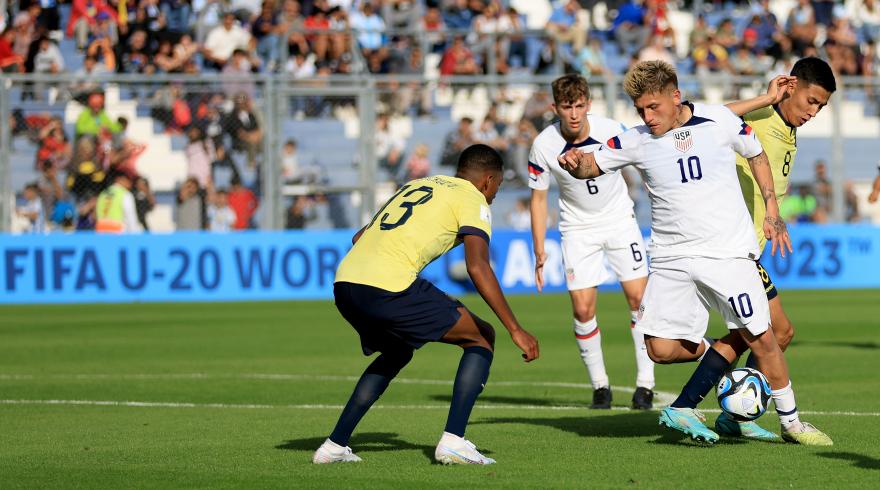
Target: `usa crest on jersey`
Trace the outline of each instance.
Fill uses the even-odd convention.
[[[676,149],[682,152],[686,152],[692,148],[693,144],[693,140],[692,133],[690,129],[687,129],[678,131],[673,134],[674,140],[674,144]]]

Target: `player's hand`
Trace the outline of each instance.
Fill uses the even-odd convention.
[[[878,198],[879,196],[880,198],[880,191],[872,191],[868,197],[868,202],[873,204],[877,202]]]
[[[539,347],[537,339],[524,329],[520,329],[511,333],[512,340],[523,352],[522,356],[526,362],[531,362],[539,357]]]
[[[544,285],[543,272],[544,263],[545,265],[548,255],[546,252],[537,253],[537,251],[535,255],[536,257],[535,274],[536,286],[539,293],[542,291]]]
[[[785,257],[787,248],[789,253],[793,252],[791,241],[785,222],[780,217],[766,216],[763,225],[765,236],[771,243],[771,256],[775,255],[778,248],[781,256]]]
[[[584,159],[584,153],[577,149],[573,148],[560,155],[556,158],[562,168],[570,173],[577,170],[581,165]]]
[[[766,93],[770,100],[770,105],[774,105],[780,102],[789,91],[793,89],[796,84],[797,78],[793,76],[781,75],[772,79],[769,83],[767,93]]]

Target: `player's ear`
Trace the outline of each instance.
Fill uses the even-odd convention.
[[[592,100],[590,99],[591,100],[587,100],[585,105],[586,109],[587,114],[588,113],[592,110],[591,109]]]

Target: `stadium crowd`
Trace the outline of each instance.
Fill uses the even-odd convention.
[[[106,174],[130,173],[141,225],[154,201],[147,182],[136,175],[136,162],[144,146],[125,137],[125,120],[112,120],[104,111],[100,85],[91,78],[104,73],[195,75],[214,72],[227,76],[222,92],[193,94],[174,84],[154,90],[151,114],[169,132],[186,136],[187,179],[177,194],[177,229],[237,229],[251,227],[259,195],[258,185],[242,185],[244,169],[259,169],[263,136],[258,111],[254,109],[255,87],[233,76],[250,73],[284,73],[299,79],[354,73],[420,75],[431,69],[441,75],[548,74],[574,70],[590,78],[623,73],[635,61],[654,59],[670,60],[682,73],[746,75],[787,73],[794,58],[813,55],[827,59],[838,74],[876,76],[880,68],[876,42],[880,33],[880,5],[874,0],[799,0],[782,16],[766,1],[703,2],[683,48],[670,13],[694,8],[690,2],[677,3],[664,0],[560,0],[552,2],[552,12],[543,30],[528,30],[528,17],[506,0],[72,0],[69,5],[57,0],[24,0],[10,3],[0,23],[0,70],[42,74],[75,73],[78,80],[68,95],[86,106],[70,136],[59,117],[17,111],[10,122],[14,135],[28,137],[38,145],[35,166],[39,178],[24,195],[40,195],[42,220],[33,218],[31,228],[92,229],[97,220],[94,211],[99,194],[111,181]],[[389,117],[432,114],[432,95],[421,84],[391,81],[387,87],[386,113],[379,114],[375,136],[378,162],[390,181],[401,182],[453,164],[462,147],[483,142],[505,153],[508,179],[523,183],[529,145],[539,130],[549,122],[549,94],[539,90],[532,95],[520,120],[506,118],[504,91],[499,91],[488,114],[478,122],[465,117],[445,140],[441,158],[432,163],[423,144],[406,153],[407,145],[388,130]],[[305,227],[317,197],[294,198],[288,210],[288,226]],[[283,176],[290,183],[314,181],[315,171],[297,166],[292,156]],[[328,104],[310,100],[292,106],[298,117],[327,115]],[[232,175],[229,188],[213,188],[216,169],[227,169]],[[45,88],[34,82],[21,98],[43,99]],[[216,224],[228,205],[237,217],[232,224]],[[22,216],[34,217],[33,197],[22,209]],[[59,45],[73,42],[75,55],[66,55]]]

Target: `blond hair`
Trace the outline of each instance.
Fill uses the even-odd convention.
[[[554,103],[558,105],[569,103],[575,103],[579,98],[583,97],[586,101],[590,101],[590,91],[587,81],[581,76],[577,74],[568,74],[557,79],[551,84]]]
[[[655,60],[639,62],[629,70],[625,76],[623,85],[625,91],[629,97],[635,100],[645,94],[652,93],[659,93],[669,90],[673,90],[678,88],[677,74],[674,67],[665,61]]]

